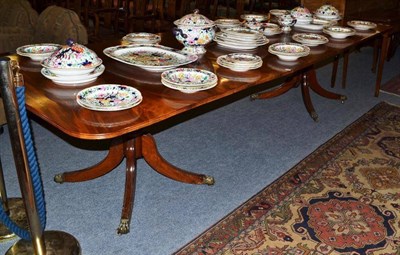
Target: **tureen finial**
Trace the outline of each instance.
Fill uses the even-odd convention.
[[[67,39],[66,44],[71,47],[75,44],[74,40],[72,38],[68,38],[70,39]]]
[[[194,9],[193,12],[194,14],[198,14],[199,13],[199,9]]]

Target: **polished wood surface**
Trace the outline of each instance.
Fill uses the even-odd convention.
[[[86,85],[72,86],[63,86],[55,84],[40,74],[41,67],[39,63],[14,55],[10,57],[19,61],[26,88],[26,104],[29,111],[44,121],[72,137],[83,139],[97,140],[110,139],[109,154],[98,164],[84,169],[61,173],[54,178],[58,183],[85,181],[99,177],[111,171],[125,159],[126,163],[126,177],[121,219],[117,232],[122,235],[128,233],[132,213],[136,181],[136,161],[142,158],[157,172],[173,180],[191,184],[214,184],[214,179],[210,176],[189,172],[171,164],[158,153],[156,142],[153,137],[154,127],[165,127],[170,120],[178,122],[203,112],[207,107],[214,108],[222,106],[227,102],[250,95],[252,99],[260,99],[278,96],[293,88],[300,87],[306,109],[314,120],[319,119],[310,98],[310,90],[326,98],[342,101],[346,99],[344,95],[338,95],[327,90],[317,82],[315,70],[318,66],[335,60],[337,56],[356,48],[361,44],[383,35],[383,45],[387,44],[387,33],[391,28],[379,25],[376,31],[358,33],[350,38],[343,40],[330,39],[330,43],[311,48],[311,54],[294,62],[284,62],[268,52],[268,45],[277,42],[291,42],[291,34],[285,34],[269,37],[270,43],[249,52],[259,55],[263,60],[263,65],[258,69],[240,73],[218,66],[216,60],[218,56],[231,53],[232,50],[221,47],[214,43],[207,46],[207,53],[189,66],[208,70],[216,73],[219,79],[217,86],[211,89],[189,94],[167,88],[161,84],[160,72],[149,72],[137,67],[121,63],[105,56],[102,52],[104,48],[120,44],[119,40],[105,42],[88,45],[102,60],[107,70],[95,81]],[[113,112],[92,111],[79,106],[76,101],[76,94],[84,88],[99,84],[125,84],[139,89],[144,97],[142,103],[131,109]],[[170,33],[161,34],[162,38],[161,44],[177,48],[183,48]],[[380,84],[386,48],[383,47],[377,73],[377,88]],[[291,33],[301,32],[295,30]]]
[[[331,39],[328,44],[312,48],[309,56],[301,58],[293,64],[278,60],[276,56],[269,54],[267,48],[272,43],[282,41],[291,41],[290,35],[283,34],[278,36],[270,37],[270,43],[251,52],[261,56],[264,62],[261,68],[250,71],[251,76],[251,82],[234,81],[239,76],[245,76],[246,74],[239,74],[219,66],[216,63],[216,57],[233,51],[219,46],[214,43],[208,46],[206,55],[189,66],[211,70],[219,76],[219,83],[215,88],[191,94],[187,94],[167,88],[161,84],[160,73],[146,71],[140,68],[124,64],[106,57],[102,52],[105,47],[119,44],[119,41],[100,43],[88,46],[95,50],[106,66],[106,70],[96,81],[86,85],[78,86],[60,86],[42,76],[40,72],[41,65],[24,57],[12,56],[19,60],[26,84],[27,90],[27,107],[33,113],[70,136],[83,139],[101,139],[114,138],[128,133],[137,131],[190,110],[258,85],[270,82],[282,77],[286,77],[316,64],[325,62],[343,52],[355,47],[367,40],[377,36],[379,32],[370,32],[368,33],[360,33],[346,40],[337,40]],[[76,94],[84,88],[103,83],[113,83],[130,85],[140,90],[144,99],[140,105],[131,109],[117,112],[97,112],[80,107],[76,101]],[[178,48],[182,48],[170,33],[162,34],[162,44]],[[386,31],[387,27],[379,25],[378,29]]]

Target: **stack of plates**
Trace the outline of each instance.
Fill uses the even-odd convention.
[[[52,72],[47,68],[43,67],[41,70],[42,75],[51,80],[55,83],[67,86],[73,86],[88,83],[93,81],[104,72],[105,68],[105,66],[101,64],[101,65],[95,68],[91,73],[82,75],[68,75],[61,76],[63,75],[57,75]]]
[[[156,44],[160,42],[161,41],[161,37],[159,35],[150,33],[142,32],[138,32],[140,33],[132,33],[128,34],[122,38],[122,40],[129,44]]]
[[[263,61],[262,61],[261,57],[258,56],[253,54],[245,53],[230,53],[232,54],[223,55],[218,57],[217,59],[217,63],[221,66],[228,68],[234,71],[242,72],[247,71],[252,69],[256,69],[262,66]]]
[[[133,107],[139,104],[143,99],[140,91],[132,87],[124,85],[114,84],[104,84],[90,87],[82,90],[77,94],[77,103],[83,107],[91,110],[102,111],[118,111],[128,109]]]
[[[254,49],[260,46],[267,44],[269,41],[260,31],[252,30],[248,28],[240,27],[236,27],[234,28],[229,28],[217,33],[214,41],[216,41],[218,45],[229,48],[236,49],[241,49],[245,50],[250,49]]]
[[[164,71],[161,75],[161,80],[162,84],[169,88],[173,89],[178,90],[185,93],[193,93],[199,91],[206,90],[212,88],[216,86],[218,82],[217,76],[213,73],[205,70],[193,68],[178,68],[173,70]]]
[[[292,36],[292,39],[297,42],[301,43],[308,46],[317,46],[329,42],[328,38],[322,35],[310,33],[297,33]]]

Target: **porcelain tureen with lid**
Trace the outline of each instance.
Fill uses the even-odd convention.
[[[49,70],[56,75],[61,75],[59,76],[68,75],[83,75],[88,74],[95,70],[95,68],[101,65],[102,61],[95,52],[83,45],[76,43],[75,44],[72,40],[68,40],[67,45],[63,45],[60,49],[56,51],[49,57],[45,59],[41,62],[41,65]]]
[[[196,54],[204,54],[206,51],[205,46],[213,40],[215,36],[215,25],[213,21],[204,16],[200,14],[198,10],[195,10],[194,13],[186,15],[179,19],[173,22],[177,27],[172,30],[177,40],[185,46],[182,51],[189,53]]]

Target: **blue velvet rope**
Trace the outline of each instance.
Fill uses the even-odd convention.
[[[22,129],[25,141],[25,146],[26,148],[30,173],[33,185],[33,189],[40,222],[43,231],[45,229],[46,221],[46,215],[45,202],[43,188],[38,164],[33,143],[29,121],[27,115],[25,104],[25,86],[21,86],[16,88],[17,101],[18,103]],[[0,206],[0,221],[13,232],[21,238],[27,240],[31,240],[31,236],[28,230],[23,229],[14,223],[7,214],[2,206]]]

